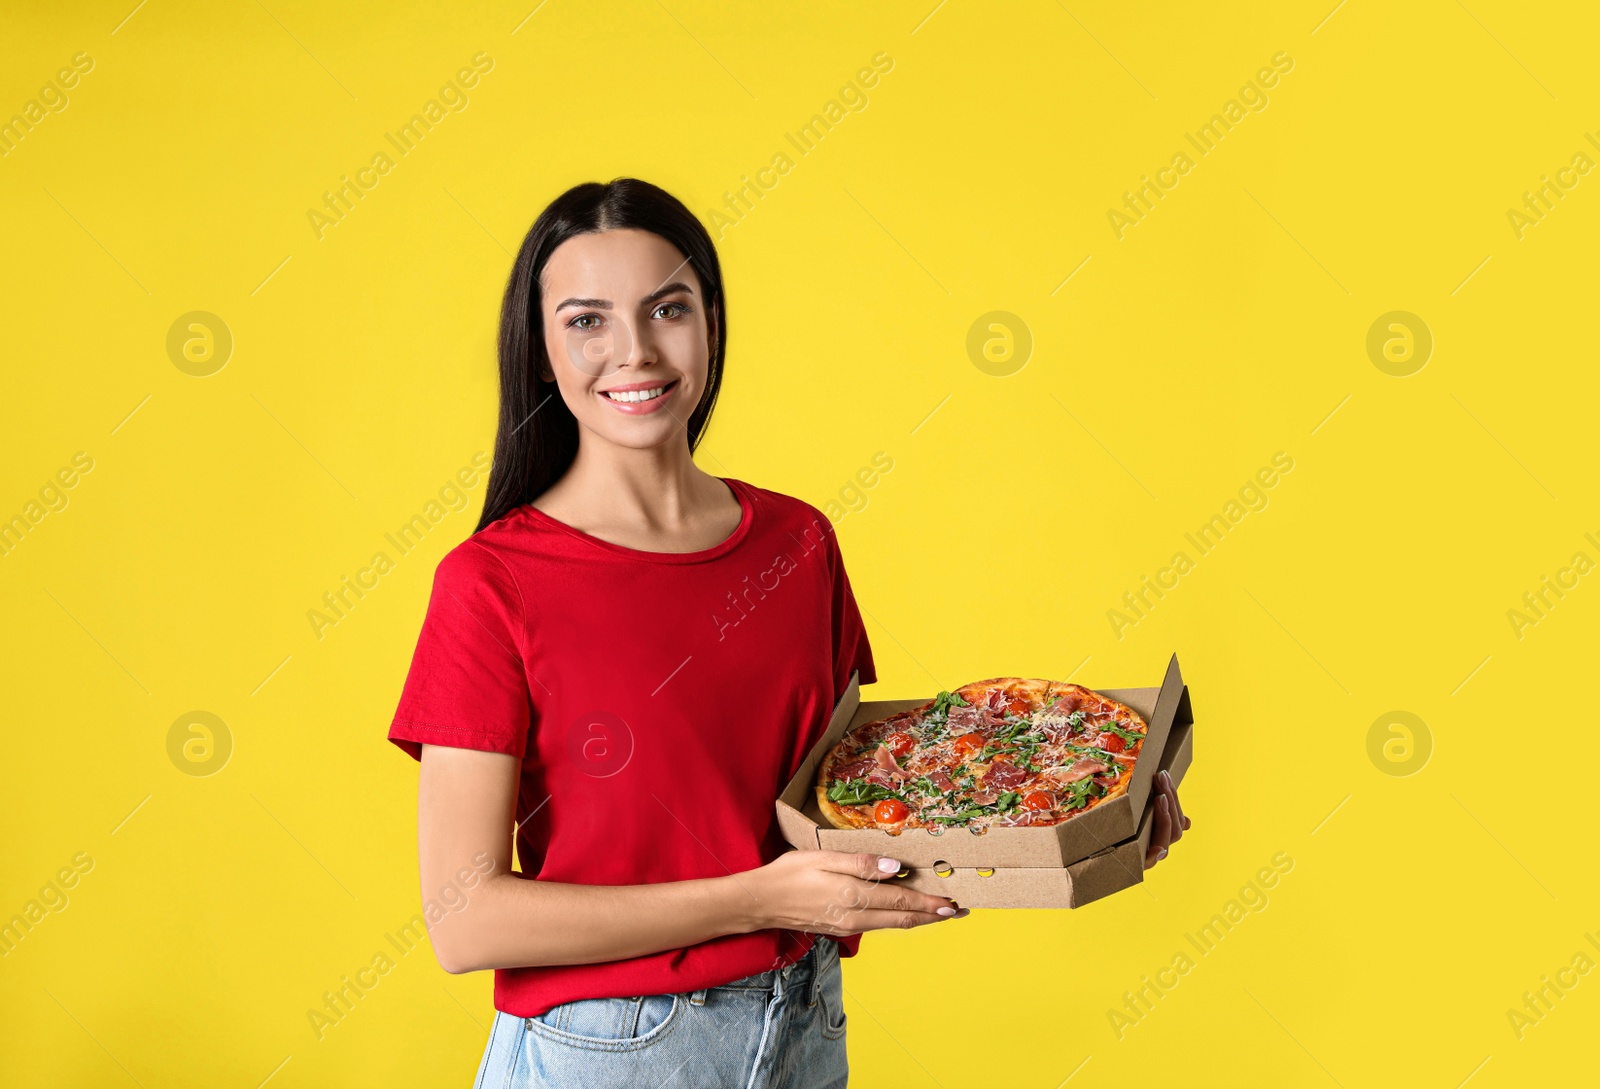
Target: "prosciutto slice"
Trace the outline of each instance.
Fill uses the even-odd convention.
[[[909,778],[909,773],[900,768],[886,744],[880,744],[874,753],[874,760],[877,767],[894,778],[902,780]]]
[[[983,780],[986,787],[998,790],[1011,790],[1027,779],[1027,772],[1003,760],[997,759],[989,766]]]
[[[1051,721],[1047,721],[1040,727],[1040,731],[1050,742],[1059,744],[1068,741],[1073,735],[1073,730],[1071,726],[1063,723],[1058,723]]]
[[[862,757],[841,765],[834,769],[832,775],[835,780],[848,780],[866,777],[869,771],[877,766],[872,758]]]
[[[980,709],[970,706],[951,708],[948,713],[948,724],[952,731],[961,730],[968,730],[980,724],[981,714]]]
[[[1063,784],[1068,784],[1107,770],[1107,765],[1088,756],[1081,756],[1071,766],[1058,766],[1046,770],[1043,775]]]

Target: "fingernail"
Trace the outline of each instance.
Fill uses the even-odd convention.
[[[1157,861],[1164,859],[1168,854],[1168,848],[1162,848],[1158,853],[1156,857]]]
[[[963,908],[958,910],[954,917],[955,918],[962,918],[970,915],[972,909]]]
[[[878,865],[880,871],[886,873],[898,873],[901,868],[900,862],[896,860],[888,858],[880,858]]]
[[[957,913],[957,909],[947,906],[938,908],[936,912],[939,915],[946,917],[954,917]]]

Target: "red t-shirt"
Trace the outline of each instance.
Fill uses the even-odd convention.
[[[774,800],[822,731],[855,670],[862,685],[876,681],[872,654],[831,524],[817,508],[797,499],[727,478],[743,512],[731,536],[707,550],[678,554],[642,551],[599,540],[524,504],[460,544],[442,558],[389,739],[419,761],[422,743],[507,753],[521,759],[516,841],[522,877],[592,885],[644,884],[736,874],[761,866],[788,849],[776,824]],[[568,1000],[694,991],[795,962],[810,948],[810,935],[771,928],[615,962],[495,970],[495,1007],[516,1016],[535,1016]],[[854,955],[860,937],[841,940],[843,954]]]

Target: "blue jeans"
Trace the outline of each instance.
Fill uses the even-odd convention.
[[[805,957],[787,969],[768,971],[694,993],[571,1001],[531,1019],[497,1011],[473,1089],[668,1089],[690,1087],[745,1089],[837,1089],[846,1085],[848,1073],[838,945],[820,936]]]

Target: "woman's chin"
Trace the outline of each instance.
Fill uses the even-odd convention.
[[[622,420],[587,420],[587,429],[597,437],[609,445],[632,450],[649,450],[667,447],[684,439],[684,430],[671,416],[666,416],[664,424],[647,417]]]

